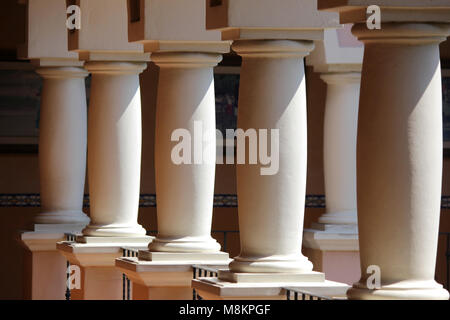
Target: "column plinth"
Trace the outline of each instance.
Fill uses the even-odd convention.
[[[71,288],[71,300],[122,300],[123,296],[123,277],[121,272],[115,266],[115,259],[120,258],[123,254],[123,247],[139,249],[144,249],[151,240],[150,236],[146,239],[132,238],[123,239],[118,243],[116,239],[111,237],[104,237],[105,239],[99,243],[93,242],[82,243],[76,242],[63,241],[57,243],[57,247],[60,257],[67,260],[70,264],[78,266],[80,273],[70,275],[73,277],[79,277],[79,287]],[[87,237],[88,240],[92,240],[92,237]]]
[[[88,170],[91,210],[91,222],[83,231],[83,236],[110,237],[139,237],[145,235],[146,231],[137,223],[140,183],[141,151],[141,103],[139,79],[139,75],[146,67],[146,62],[109,61],[105,62],[91,61],[86,63],[86,69],[92,73],[92,79],[88,126]]]
[[[349,299],[449,299],[449,293],[434,281],[440,211],[442,168],[442,99],[439,42],[444,41],[450,32],[449,24],[389,23],[383,23],[381,30],[368,30],[364,23],[354,25],[352,32],[365,44],[359,112],[357,151],[357,175],[358,221],[362,278],[348,292]],[[381,287],[373,289],[367,282],[369,275],[366,271],[372,264],[380,268]]]
[[[216,153],[215,106],[213,68],[223,57],[217,53],[157,52],[152,54],[152,60],[160,69],[158,87],[158,94],[156,118],[155,151],[155,158],[158,234],[153,242],[149,246],[149,251],[174,252],[220,252],[220,245],[211,235]],[[186,163],[175,163],[172,158],[173,148],[180,142],[172,140],[172,136],[176,129],[186,130],[190,135],[191,156]],[[193,145],[196,138],[202,141],[201,152],[202,161],[196,164]],[[196,131],[196,127],[201,126],[201,132]],[[203,137],[195,137],[202,133]]]
[[[303,59],[314,47],[313,41],[267,40],[238,40],[233,45],[233,50],[243,57],[241,73],[239,99],[238,127],[245,131],[249,129],[267,129],[269,137],[272,129],[279,129],[279,171],[272,175],[261,175],[262,164],[237,164],[237,188],[239,211],[239,223],[241,246],[241,252],[230,264],[230,271],[241,273],[303,273],[312,271],[312,264],[301,252],[306,181],[307,142],[306,97]]]
[[[82,212],[86,164],[86,130],[87,116],[85,85],[84,80],[88,73],[80,67],[39,67],[36,72],[43,77],[43,83],[40,113],[39,157],[40,179],[41,211],[33,220],[38,224],[73,224],[86,225],[90,219]]]

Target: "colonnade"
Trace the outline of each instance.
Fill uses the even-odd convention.
[[[272,297],[281,295],[260,288],[280,288],[287,282],[300,286],[335,287],[339,284],[325,280],[325,274],[312,271],[313,264],[301,253],[307,166],[307,126],[304,58],[314,50],[315,42],[323,40],[324,29],[339,28],[337,13],[317,11],[317,2],[292,1],[291,6],[266,0],[260,12],[248,11],[249,3],[234,1],[229,7],[207,6],[200,0],[191,7],[182,2],[144,1],[145,6],[154,6],[161,10],[149,11],[141,7],[132,19],[127,15],[126,0],[107,1],[115,18],[108,22],[104,13],[89,0],[83,0],[80,9],[93,12],[112,30],[120,30],[120,34],[101,34],[101,38],[112,42],[101,47],[92,22],[69,36],[65,56],[77,52],[80,66],[54,66],[37,70],[44,78],[40,149],[42,213],[36,217],[36,224],[73,225],[87,224],[76,242],[58,242],[57,247],[70,262],[83,267],[84,281],[93,281],[92,268],[104,268],[110,277],[97,284],[117,283],[102,290],[83,288],[83,298],[117,299],[108,289],[117,287],[119,270],[125,273],[139,285],[142,299],[186,298],[191,286],[191,274],[187,271],[190,264],[216,265],[225,270],[217,278],[196,280],[192,284],[205,298]],[[327,110],[325,121],[325,162],[327,213],[318,219],[320,223],[354,225],[358,220],[362,278],[348,292],[348,297],[357,299],[394,298],[448,299],[448,292],[434,281],[442,172],[442,106],[438,44],[449,36],[449,24],[436,17],[438,23],[386,22],[380,30],[370,30],[358,20],[351,31],[366,46],[361,74],[357,71],[324,73],[322,77],[328,85]],[[171,158],[173,143],[171,133],[180,127],[194,134],[194,121],[200,121],[209,138],[201,153],[215,159],[215,128],[213,68],[231,47],[242,58],[239,99],[238,127],[244,129],[274,129],[278,131],[279,171],[272,175],[261,175],[264,163],[237,165],[237,187],[241,249],[239,256],[230,260],[211,235],[215,163],[175,165]],[[158,227],[158,235],[152,240],[137,222],[140,178],[141,131],[139,74],[145,69],[149,56],[160,68],[157,102],[155,157]],[[86,152],[86,110],[83,80],[88,71],[92,74],[87,141],[89,190],[91,199],[90,224],[81,212]],[[368,288],[366,269],[374,264],[381,269],[381,288]],[[141,249],[137,258],[120,258],[120,247],[129,245]],[[227,15],[224,25],[195,24],[217,14]],[[155,25],[166,23],[168,18],[174,28],[158,29]],[[38,1],[29,0],[29,15],[39,11],[31,5]],[[360,91],[359,114],[356,136],[357,97]],[[243,12],[253,15],[250,28]],[[42,61],[42,54],[27,57]],[[279,15],[286,19],[267,19]]]

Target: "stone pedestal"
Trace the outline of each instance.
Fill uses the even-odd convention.
[[[123,280],[122,273],[115,268],[115,259],[122,256],[122,247],[128,247],[140,249],[146,248],[152,238],[147,236],[131,238],[107,237],[89,237],[77,236],[77,242],[70,242],[64,241],[57,244],[58,251],[67,259],[71,265],[78,265],[80,273],[72,273],[73,283],[77,283],[76,277],[80,277],[79,282],[81,288],[71,288],[71,300],[123,300]]]
[[[63,256],[59,253],[56,247],[57,242],[65,240],[65,233],[80,232],[84,225],[54,225],[36,224],[33,231],[24,231],[19,234],[19,241],[25,249],[24,256],[24,299],[35,300],[65,300],[65,295],[67,267],[66,261]]]
[[[327,279],[342,282],[351,285],[360,278],[360,259],[359,254],[358,231],[356,225],[343,225],[323,224],[317,223],[312,225],[312,229],[305,229],[303,236],[303,252],[314,265],[314,270],[322,272],[326,274]]]
[[[220,252],[216,253],[176,253],[156,252],[140,251],[139,257],[121,258],[116,260],[116,266],[121,272],[125,273],[132,282],[132,296],[133,300],[191,300],[193,295],[191,284],[193,276],[192,265],[201,265],[219,268],[227,268],[228,264],[230,260],[227,253]]]
[[[326,280],[324,274],[312,271],[307,273],[298,274],[286,273],[234,273],[228,270],[219,270],[219,277],[208,277],[196,279],[192,281],[192,286],[197,292],[200,297],[207,300],[234,300],[238,299],[253,300],[286,300],[286,288],[293,288],[332,298],[344,296],[349,286],[345,284]]]

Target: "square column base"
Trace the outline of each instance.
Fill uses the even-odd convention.
[[[313,263],[315,271],[324,272],[328,279],[345,283],[351,285],[359,280],[361,275],[359,250],[358,233],[356,226],[316,224],[316,229],[305,229],[303,236],[303,254]]]
[[[115,259],[123,255],[121,248],[126,247],[131,248],[144,249],[153,238],[149,236],[145,236],[133,238],[125,238],[105,237],[101,239],[98,237],[85,237],[81,236],[76,239],[84,242],[69,242],[65,241],[57,243],[57,248],[62,255],[69,261],[71,265],[75,265],[80,268],[72,270],[72,283],[75,287],[71,289],[71,300],[123,300],[123,277],[121,272],[115,268]]]
[[[193,278],[193,265],[202,265],[219,269],[223,269],[227,268],[230,261],[228,254],[223,252],[213,253],[179,253],[139,251],[139,257],[124,257],[116,259],[116,265],[117,269],[124,273],[132,281],[132,300],[192,300],[193,294],[191,286],[191,282]]]
[[[252,273],[236,273],[226,270],[219,270],[219,277],[206,277],[192,280],[192,287],[197,290],[199,296],[206,300],[286,300],[286,288],[296,289],[315,294],[332,298],[337,297],[344,297],[349,286],[345,284],[326,280],[323,273],[315,272],[299,274]]]
[[[64,300],[65,296],[67,265],[65,258],[59,253],[56,247],[57,242],[65,240],[65,233],[81,232],[85,225],[57,224],[36,224],[32,227],[33,231],[24,231],[20,232],[17,239],[21,245],[25,248],[24,255],[24,294],[22,298],[32,300]]]

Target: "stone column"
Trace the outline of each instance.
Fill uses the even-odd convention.
[[[115,259],[122,255],[121,247],[130,247],[140,249],[145,249],[152,237],[145,236],[146,232],[137,222],[139,202],[141,155],[141,104],[139,75],[147,66],[145,61],[136,62],[111,60],[109,61],[90,61],[86,63],[86,68],[92,75],[88,125],[88,172],[91,208],[91,223],[82,231],[83,235],[76,238],[76,242],[58,242],[57,247],[70,263],[80,267],[81,287],[72,291],[72,299],[79,300],[101,299],[112,300],[122,300],[122,273],[115,268]]]
[[[220,252],[220,245],[211,236],[212,213],[213,207],[216,151],[215,110],[213,68],[223,57],[218,53],[161,53],[152,53],[152,59],[160,68],[156,120],[155,162],[156,180],[158,235],[154,241],[149,244],[149,251],[184,252]],[[181,164],[175,157],[186,156],[185,152],[190,152]],[[184,148],[181,152],[177,147],[179,138]],[[186,137],[180,138],[179,133],[189,135],[190,140],[185,141]]]
[[[86,166],[86,109],[85,78],[88,73],[81,67],[42,67],[37,69],[37,73],[43,77],[43,85],[41,97],[40,119],[39,156],[40,180],[41,212],[35,217],[35,222],[41,224],[71,224],[86,225],[90,220],[82,211]]]
[[[140,183],[141,151],[141,102],[139,80],[139,75],[146,67],[146,62],[103,62],[94,61],[86,63],[86,69],[92,73],[91,95],[90,99],[88,127],[88,172],[91,208],[91,222],[83,231],[83,236],[128,237],[145,235],[146,231],[137,223]]]
[[[449,293],[434,281],[440,209],[442,166],[442,105],[441,70],[438,44],[450,34],[449,24],[402,23],[383,23],[381,30],[368,30],[364,23],[353,26],[353,32],[365,45],[359,113],[357,153],[357,173],[358,219],[362,278],[348,292],[349,299],[449,299]],[[371,266],[378,266],[380,270],[381,285],[374,290],[366,270]]]
[[[319,218],[319,222],[325,224],[344,224],[357,225],[356,200],[356,140],[358,116],[358,109],[361,73],[353,72],[345,73],[332,73],[322,74],[321,78],[327,83],[327,93],[324,124],[324,172],[326,203],[326,213]]]
[[[155,173],[156,183],[158,235],[148,246],[148,250],[140,250],[137,258],[121,258],[116,260],[116,267],[133,282],[133,299],[163,300],[168,299],[192,299],[192,265],[215,265],[221,268],[226,267],[230,260],[228,254],[220,251],[220,244],[211,237],[216,153],[215,106],[213,67],[223,58],[220,52],[172,52],[152,52],[152,60],[160,67],[158,85],[156,119],[155,148]],[[229,44],[225,43],[217,47],[222,51],[229,50]]]
[[[305,229],[303,234],[304,252],[314,265],[314,270],[324,272],[329,280],[341,281],[351,285],[360,278],[356,200],[356,145],[360,84],[361,74],[356,68],[352,71],[322,73],[321,77],[327,84],[324,126],[324,168],[326,207],[326,213],[319,217],[318,223],[312,223],[312,229]]]
[[[17,58],[31,61],[43,79],[40,110],[39,157],[41,210],[36,215],[29,231],[20,231],[19,240],[26,249],[24,257],[24,298],[42,300],[64,299],[66,280],[66,262],[56,249],[56,243],[65,239],[64,233],[80,232],[90,219],[82,212],[86,169],[86,111],[85,79],[87,72],[82,68],[83,62],[78,60],[78,54],[67,50],[68,35],[65,23],[67,18],[65,0],[17,0],[23,7],[26,23],[24,42],[17,47]]]
[[[238,273],[296,273],[311,272],[312,264],[301,254],[306,178],[307,146],[306,99],[303,58],[315,47],[312,41],[268,40],[237,40],[232,47],[243,59],[241,73],[239,100],[238,129],[267,129],[270,137],[272,129],[279,130],[279,170],[272,175],[263,175],[261,170],[264,166],[259,161],[257,165],[247,163],[237,165],[237,188],[239,212],[239,224],[241,244],[241,253],[230,263],[230,271]]]

